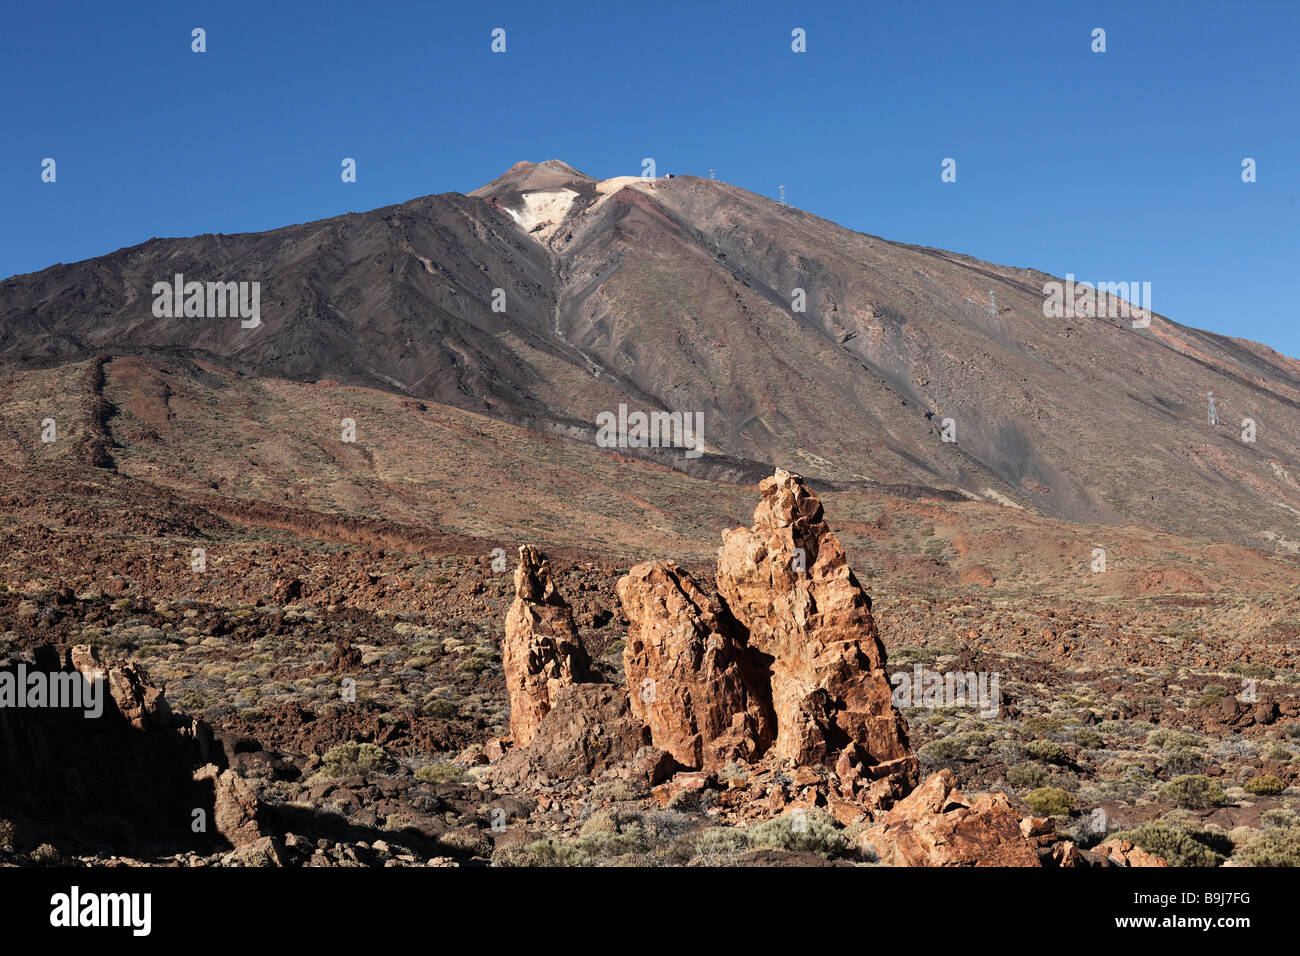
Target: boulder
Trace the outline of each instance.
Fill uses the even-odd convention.
[[[237,849],[253,844],[271,834],[264,824],[263,816],[257,796],[247,782],[233,770],[219,771],[215,765],[208,764],[193,773],[195,782],[211,781],[214,791],[213,825],[218,833]]]
[[[933,775],[878,819],[880,825],[864,831],[860,837],[862,849],[878,856],[884,864],[904,866],[1041,866],[1037,843],[1022,832],[1021,822],[1004,794],[986,795],[971,803],[957,788],[954,775],[946,769]]]
[[[488,777],[503,786],[511,787],[535,782],[539,779],[569,781],[592,777],[606,770],[635,762],[640,749],[650,744],[648,729],[631,713],[627,696],[619,687],[606,684],[571,684],[559,688],[552,706],[540,720],[528,746],[511,748],[488,772]]]
[[[1093,853],[1107,858],[1118,865],[1128,867],[1167,867],[1168,863],[1164,859],[1145,850],[1128,841],[1116,838],[1111,838],[1094,848]]]
[[[905,721],[892,704],[885,652],[878,635],[869,598],[848,565],[843,547],[824,520],[822,505],[799,476],[780,469],[759,484],[762,499],[754,514],[754,527],[725,531],[717,568],[717,591],[729,610],[748,631],[748,645],[770,665],[770,685],[776,724],[775,755],[796,765],[833,762],[849,747],[869,778],[896,777],[904,790],[916,783],[918,768],[908,742]]]
[[[520,547],[520,563],[515,574],[516,597],[507,615],[502,655],[504,672],[511,703],[510,725],[514,744],[526,747],[532,740],[541,721],[554,706],[560,691],[565,687],[593,680],[590,659],[580,641],[572,612],[553,584],[547,559],[537,548],[527,545]]]
[[[623,656],[632,712],[649,727],[654,744],[668,752],[682,767],[713,770],[733,760],[753,761],[773,743],[774,721],[765,690],[754,687],[759,681],[746,662],[747,651],[733,621],[723,617],[716,598],[705,593],[684,569],[670,562],[639,564],[617,582],[617,591],[629,625]]]

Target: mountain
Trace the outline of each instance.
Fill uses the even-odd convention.
[[[263,233],[156,240],[94,259],[0,281],[0,363],[10,377],[104,356],[136,356],[183,377],[230,372],[246,377],[364,387],[485,415],[536,434],[594,445],[601,417],[620,410],[701,413],[704,454],[694,458],[677,449],[620,448],[601,453],[648,458],[699,478],[747,481],[779,464],[833,488],[877,487],[990,501],[1077,523],[1142,526],[1176,534],[1295,551],[1300,507],[1300,363],[1262,345],[1182,326],[1156,313],[1144,329],[1124,317],[1046,317],[1043,273],[865,235],[727,184],[693,177],[595,179],[556,160],[520,164],[468,195],[450,193]],[[244,328],[238,319],[155,316],[153,287],[179,274],[188,282],[260,282],[260,327]],[[1207,393],[1212,391],[1222,425],[1207,422]],[[1246,417],[1255,424],[1255,441],[1241,440]]]

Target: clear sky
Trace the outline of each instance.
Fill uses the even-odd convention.
[[[1154,310],[1179,322],[1258,340],[1300,357],[1294,282],[1300,281],[1300,8],[1296,0],[1207,0],[850,2],[457,3],[311,2],[45,2],[6,5],[0,37],[0,277],[87,258],[156,237],[253,231],[479,186],[518,161],[559,158],[598,178],[640,173],[643,157],[655,157],[658,173],[709,175],[773,197],[784,183],[789,203],[864,232],[1091,281],[1150,281]],[[357,183],[341,182],[342,158],[357,159]],[[957,182],[940,182],[941,161],[957,160]],[[491,52],[491,30],[506,29],[506,53]],[[194,27],[206,29],[207,53],[191,52]],[[1257,183],[1241,182],[1244,157],[1257,161]],[[790,50],[795,27],[806,29],[807,53]],[[40,181],[45,157],[56,159],[56,183]],[[1106,53],[1090,51],[1096,27],[1106,29]]]

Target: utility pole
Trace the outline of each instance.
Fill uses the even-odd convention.
[[[713,180],[715,179],[715,173],[714,169],[710,168],[709,172],[710,174],[710,179]]]
[[[1218,416],[1214,397],[1212,391],[1208,393],[1208,423],[1212,426],[1216,426],[1220,424]]]

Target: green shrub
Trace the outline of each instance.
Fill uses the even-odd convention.
[[[1028,757],[1043,763],[1058,764],[1064,764],[1068,762],[1068,756],[1060,745],[1048,740],[1035,740],[1025,745],[1024,750]]]
[[[437,718],[452,718],[457,716],[459,712],[458,705],[453,701],[442,698],[435,698],[425,703],[421,709],[425,716]]]
[[[361,743],[349,742],[331,748],[322,758],[322,773],[330,777],[342,777],[358,774],[378,773],[382,775],[391,774],[398,769],[398,762],[381,747],[372,743]]]
[[[1040,764],[1029,762],[1031,763],[1018,764],[1007,768],[1005,775],[1008,784],[1018,789],[1034,789],[1046,786],[1050,780],[1050,772]]]
[[[1205,755],[1200,751],[1191,747],[1178,747],[1172,750],[1166,751],[1162,764],[1166,770],[1175,775],[1185,775],[1199,773],[1205,766]]]
[[[748,832],[751,846],[777,849],[810,851],[819,855],[830,858],[841,855],[849,849],[848,842],[831,817],[823,811],[797,808],[757,825]]]
[[[748,848],[749,840],[745,831],[728,827],[709,827],[701,832],[695,844],[695,856],[700,857],[708,857],[723,856],[740,852]]]
[[[1026,731],[1036,737],[1040,737],[1050,734],[1059,732],[1063,726],[1060,720],[1043,716],[1034,716],[1024,720],[1023,725]]]
[[[1103,737],[1095,731],[1090,729],[1082,729],[1075,734],[1074,741],[1077,745],[1085,749],[1091,750],[1095,750],[1103,748],[1105,743]]]
[[[1177,777],[1166,784],[1161,791],[1162,797],[1178,806],[1190,809],[1201,809],[1224,804],[1227,799],[1222,787],[1215,781],[1203,775],[1187,775]]]
[[[1237,859],[1248,866],[1269,867],[1300,867],[1300,825],[1293,825],[1289,827],[1271,828],[1266,830],[1239,851]]]
[[[1226,856],[1212,848],[1217,847],[1231,853],[1231,841],[1208,831],[1188,828],[1175,828],[1163,821],[1154,821],[1143,825],[1133,830],[1112,834],[1112,838],[1128,841],[1151,853],[1161,857],[1172,867],[1214,867],[1224,862]]]
[[[1036,816],[1054,816],[1067,815],[1073,811],[1075,805],[1073,796],[1063,789],[1056,787],[1041,787],[1026,794],[1023,798],[1026,805]]]
[[[438,763],[424,766],[417,769],[414,775],[417,780],[425,783],[438,784],[454,782],[466,777],[464,771],[450,763]]]
[[[1286,789],[1287,784],[1273,775],[1264,774],[1256,776],[1244,785],[1244,789],[1255,795],[1277,795]]]
[[[965,755],[965,748],[960,740],[953,736],[941,738],[927,743],[918,748],[917,754],[922,764],[930,766],[963,759]]]

